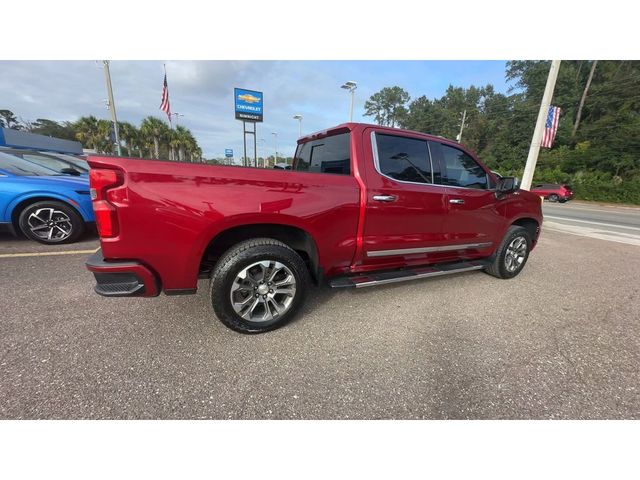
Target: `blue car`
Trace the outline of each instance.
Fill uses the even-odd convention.
[[[88,223],[95,222],[90,195],[88,177],[61,174],[43,166],[0,151],[0,231],[8,231],[16,235],[20,233],[33,240],[46,244],[71,243],[78,239],[86,229]]]

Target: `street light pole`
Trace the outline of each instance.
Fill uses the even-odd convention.
[[[181,117],[185,115],[175,112],[173,112],[172,115],[175,116],[175,124],[176,128],[178,125],[178,121],[180,116]]]
[[[552,60],[546,85],[543,96],[530,148],[520,188],[526,190],[530,189],[537,161],[546,120],[550,104],[552,99],[555,86],[561,61],[559,60]]]
[[[264,168],[266,168],[266,159],[267,158],[263,157],[262,166]],[[261,145],[262,145],[266,144],[266,140],[263,138],[259,139],[259,141],[260,143],[261,141]]]
[[[119,139],[118,123],[117,119],[116,110],[113,94],[108,60],[103,60],[103,64],[104,68],[105,78],[108,94],[109,108],[111,112],[112,121],[114,126],[114,132],[115,140],[117,151],[118,156],[122,155],[121,151],[121,147]]]
[[[357,89],[357,85],[356,82],[352,81],[347,81],[340,87],[343,89],[347,90],[351,93],[350,108],[349,118],[349,122],[353,122],[353,112],[354,104],[355,90]]]
[[[277,164],[278,157],[277,154],[278,154],[277,149],[277,141],[278,133],[276,132],[272,132],[273,137],[274,136],[275,154],[274,167],[276,163]]]
[[[293,116],[293,118],[298,120],[299,124],[299,137],[302,137],[302,121],[303,117],[304,116],[297,114]]]

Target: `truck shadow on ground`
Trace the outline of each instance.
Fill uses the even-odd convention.
[[[465,279],[472,279],[481,272],[467,272],[430,278],[416,279],[396,283],[384,284],[363,288],[332,288],[326,283],[313,287],[309,290],[304,304],[301,308],[299,313],[290,323],[295,323],[309,315],[314,315],[325,310],[333,311],[324,307],[331,302],[341,302],[337,297],[347,296],[348,302],[356,304],[356,307],[368,308],[371,304],[371,296],[375,297],[375,302],[387,302],[391,304],[396,302],[396,296],[408,291],[418,285],[446,288],[447,283],[451,283],[451,288],[455,289],[458,281]],[[485,278],[482,274],[479,278]]]

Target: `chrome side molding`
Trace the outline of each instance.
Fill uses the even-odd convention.
[[[479,243],[458,244],[430,247],[423,247],[402,249],[380,250],[367,251],[367,257],[373,258],[378,257],[393,256],[414,254],[452,251],[483,248],[490,247],[494,242],[483,242]]]

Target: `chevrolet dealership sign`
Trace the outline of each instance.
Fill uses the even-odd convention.
[[[247,90],[239,88],[234,88],[235,119],[254,122],[263,122],[263,92]]]

